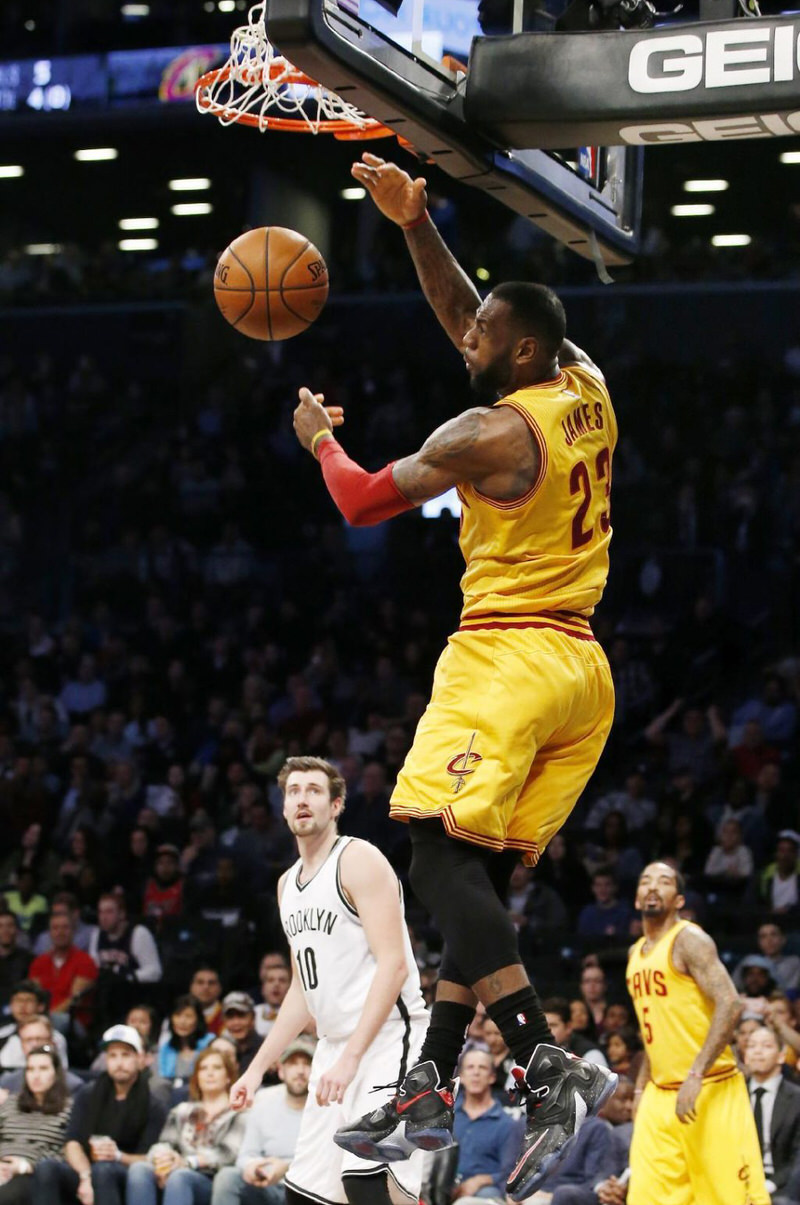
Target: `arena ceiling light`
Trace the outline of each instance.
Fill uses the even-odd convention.
[[[672,206],[670,211],[673,217],[691,217],[708,216],[714,214],[715,210],[715,206],[708,204],[677,204]]]
[[[24,168],[20,165],[0,165],[0,178],[17,178],[24,175]]]
[[[129,238],[120,240],[118,244],[118,249],[122,251],[148,251],[157,249],[159,244],[157,239],[151,238]]]
[[[780,154],[779,159],[780,163],[785,164],[796,164],[800,163],[800,151],[790,151],[788,152],[784,152]]]
[[[168,181],[168,188],[172,191],[198,191],[210,189],[211,185],[211,180],[207,178],[199,178],[179,178]]]
[[[728,190],[729,186],[729,181],[722,179],[692,179],[684,182],[683,187],[684,191],[692,193],[703,192],[720,192]]]
[[[118,149],[110,147],[98,147],[81,149],[74,151],[74,158],[79,161],[84,162],[115,160],[118,156]]]
[[[359,187],[346,187],[340,191],[340,197],[345,200],[352,201],[356,201],[364,199],[366,195],[366,189]]]
[[[118,224],[120,229],[125,231],[146,230],[151,230],[159,228],[159,219],[155,217],[133,217],[120,219]]]
[[[132,20],[144,18],[150,16],[150,8],[149,4],[143,3],[126,3],[121,6],[120,12],[124,19]]]
[[[61,244],[53,243],[35,243],[24,246],[25,253],[29,255],[52,255],[60,253],[63,249]]]
[[[176,216],[194,216],[210,214],[213,210],[213,206],[209,203],[205,202],[189,203],[177,204],[171,207],[171,213]]]
[[[218,10],[221,12],[234,12],[236,7],[235,0],[218,0]]]
[[[719,234],[713,236],[711,240],[712,245],[716,247],[742,247],[750,245],[752,240],[750,235],[744,234]]]

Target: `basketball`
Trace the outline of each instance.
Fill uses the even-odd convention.
[[[275,226],[253,229],[239,236],[221,254],[214,274],[214,294],[217,305],[224,318],[238,331],[251,338],[265,341],[284,340],[302,332],[319,316],[327,299],[329,288],[328,270],[320,251],[303,235],[290,229]]]

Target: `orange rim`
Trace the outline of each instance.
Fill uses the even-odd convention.
[[[342,141],[367,140],[394,136],[394,131],[372,118],[366,118],[363,125],[344,118],[325,119],[314,122],[313,126],[303,118],[294,118],[283,116],[262,116],[240,111],[212,99],[205,91],[218,83],[223,83],[230,78],[230,64],[207,72],[199,78],[195,86],[198,106],[204,111],[209,112],[227,122],[234,122],[255,128],[295,133],[330,134]],[[322,86],[282,58],[273,58],[269,65],[269,78],[274,81],[280,79],[282,83],[318,88]]]

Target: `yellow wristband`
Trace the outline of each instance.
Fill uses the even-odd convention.
[[[310,445],[310,449],[313,455],[316,457],[316,448],[319,441],[324,437],[333,434],[329,428],[322,428],[313,437]]]

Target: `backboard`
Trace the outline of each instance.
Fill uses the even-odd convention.
[[[412,147],[422,162],[431,162],[456,179],[480,189],[597,265],[629,262],[637,249],[641,195],[641,148],[617,147],[605,152],[595,147],[572,148],[562,153],[538,150],[511,150],[505,142],[477,130],[465,116],[466,73],[473,39],[480,33],[475,0],[402,0],[396,13],[374,0],[267,0],[266,17],[268,36],[280,53],[306,73],[391,129]],[[517,0],[517,19],[521,20],[522,0]],[[461,70],[447,56],[465,65]]]

